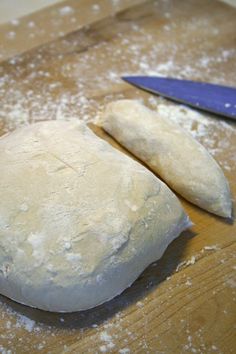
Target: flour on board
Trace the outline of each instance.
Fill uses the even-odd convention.
[[[201,77],[203,69],[205,76],[218,83],[230,84],[231,77],[225,75],[220,68],[226,63],[232,61],[236,54],[236,48],[216,48],[210,55],[202,45],[197,54],[186,53],[189,63],[176,61],[176,53],[183,57],[184,43],[176,43],[171,40],[171,33],[175,31],[176,25],[171,19],[171,14],[167,11],[165,15],[168,25],[167,41],[163,43],[158,40],[157,34],[150,31],[137,21],[132,23],[127,34],[123,32],[121,24],[117,23],[117,33],[113,41],[102,40],[81,53],[83,43],[90,39],[83,30],[71,39],[69,35],[61,40],[59,53],[53,42],[48,47],[49,52],[53,55],[53,60],[57,62],[54,74],[48,71],[47,63],[43,54],[44,48],[38,49],[33,57],[27,60],[27,67],[21,64],[24,60],[24,55],[10,59],[9,64],[13,73],[9,74],[5,69],[0,79],[0,98],[1,102],[0,123],[4,133],[19,126],[42,120],[53,119],[63,120],[72,119],[82,119],[87,122],[94,122],[102,105],[114,99],[124,98],[125,94],[119,93],[124,87],[121,77],[125,75],[152,75],[173,76],[181,78],[197,79]],[[236,168],[235,154],[229,141],[236,137],[236,131],[232,123],[206,114],[201,114],[196,111],[177,104],[170,104],[157,97],[150,95],[147,103],[165,117],[174,120],[186,129],[214,155],[224,170],[229,171]],[[191,20],[188,25],[189,31],[195,31],[204,24],[199,19]],[[73,15],[74,8],[66,6],[58,10],[61,17]],[[29,21],[29,34],[37,35],[38,29],[34,21]],[[14,39],[17,21],[13,21],[9,36]],[[209,37],[215,38],[217,27],[213,26],[209,33]],[[80,51],[78,55],[68,56],[68,49]],[[72,84],[73,89],[64,86],[68,80]],[[133,98],[139,98],[141,93],[137,90]],[[117,93],[109,94],[117,86]],[[23,78],[19,83],[18,77],[24,73]],[[150,47],[149,42],[156,43]],[[217,139],[220,133],[221,139]]]
[[[205,18],[191,16],[185,23],[185,32],[189,34],[193,33],[197,51],[186,50],[185,34],[179,44],[172,40],[177,25],[170,6],[165,0],[165,9],[162,13],[162,21],[166,20],[165,26],[154,33],[140,21],[124,22],[129,31],[125,32],[117,21],[113,41],[102,37],[97,44],[89,34],[89,28],[78,31],[74,37],[68,36],[62,38],[58,48],[52,43],[49,47],[50,58],[55,62],[53,73],[48,70],[48,63],[43,54],[44,48],[37,50],[32,58],[26,57],[26,67],[23,63],[24,55],[9,59],[8,64],[11,70],[6,70],[6,66],[0,68],[0,135],[20,126],[42,120],[53,119],[64,120],[71,119],[82,119],[87,122],[94,122],[101,105],[118,98],[142,98],[138,89],[130,97],[129,89],[120,78],[125,75],[158,75],[199,80],[204,73],[204,79],[219,84],[235,85],[235,79],[232,73],[225,74],[223,68],[228,62],[234,68],[236,49],[225,46],[209,49],[208,44],[217,40],[221,30],[221,23],[213,23]],[[216,118],[208,114],[201,114],[196,111],[177,104],[170,104],[163,100],[149,94],[146,103],[168,119],[172,119],[186,129],[214,155],[225,172],[235,172],[236,159],[234,149],[228,142],[236,138],[236,132],[233,124],[220,118]],[[1,304],[0,320],[4,327],[0,334],[0,352],[10,354],[12,348],[22,350],[21,342],[33,352],[47,347],[53,339],[66,351],[68,346],[63,343],[61,334],[68,329],[43,325],[24,315],[10,310],[10,306]],[[91,328],[95,341],[102,350],[109,352],[109,345],[118,343],[124,347],[120,349],[115,347],[120,354],[126,354],[132,352],[128,347],[129,341],[136,342],[140,352],[149,351],[145,338],[140,338],[130,325],[127,330],[127,318],[121,310],[103,323],[95,323],[97,317],[94,316]],[[63,21],[80,24],[75,14],[76,10],[65,6],[56,11],[52,23],[53,30],[47,35],[52,40],[57,37]],[[199,348],[203,353],[210,349],[206,347],[205,338],[200,329],[190,338],[188,333],[191,323],[187,316],[179,323],[186,338],[184,350],[195,351],[193,340],[199,341]],[[26,25],[29,35],[24,40],[33,40],[43,34],[36,22],[30,21]],[[21,20],[16,19],[11,22],[7,37],[13,44],[17,39],[17,30],[21,24]],[[203,27],[208,29],[208,40],[203,41],[194,35]],[[163,312],[161,299],[156,302],[156,314]],[[175,295],[174,290],[169,288],[170,298],[164,300],[171,305],[172,299]],[[135,305],[137,311],[143,312],[143,297],[142,302],[138,301]],[[77,337],[83,336],[83,329],[73,329],[69,332],[77,333]],[[185,279],[184,286],[194,286],[194,279]],[[204,251],[216,251],[214,245],[205,246]],[[59,323],[65,327],[68,320],[60,316]],[[191,265],[194,259],[189,259],[181,266]],[[159,32],[166,37],[165,42],[159,40]],[[225,257],[218,262],[225,264],[229,258]],[[99,10],[91,7],[91,11],[95,16]],[[111,0],[115,8],[120,0]],[[158,342],[161,348],[164,344],[159,337]],[[80,322],[84,315],[80,314],[77,322]],[[1,47],[0,59],[5,49]],[[217,350],[216,346],[212,344],[212,350]],[[85,46],[88,40],[91,48]],[[171,328],[171,322],[164,325]],[[227,315],[228,311],[224,308],[223,313]],[[233,289],[231,281],[227,285]],[[101,331],[107,333],[100,337]],[[14,348],[15,342],[20,347]],[[217,139],[220,133],[221,140]],[[128,89],[122,94],[124,88]],[[108,303],[104,308],[108,308]]]

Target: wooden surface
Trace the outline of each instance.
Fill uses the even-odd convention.
[[[140,98],[149,106],[156,109],[161,105],[164,113],[168,102],[133,88],[120,80],[120,76],[126,74],[167,74],[185,78],[203,80],[236,86],[236,10],[214,1],[197,0],[183,1],[172,0],[162,1],[82,1],[66,1],[63,6],[70,6],[63,13],[59,5],[25,18],[16,26],[8,24],[1,27],[1,38],[2,62],[0,66],[0,135],[22,125],[45,119],[83,119],[88,122],[93,122],[104,103],[117,98]],[[194,224],[190,231],[185,232],[169,246],[162,259],[147,268],[135,283],[121,295],[109,302],[92,310],[70,314],[47,313],[20,305],[4,297],[0,297],[0,352],[10,353],[106,353],[236,353],[236,228],[233,220],[225,220],[205,212],[181,199]],[[235,156],[236,134],[235,124],[213,116],[190,113],[177,105],[172,104],[176,112],[173,117],[207,147],[221,165],[230,183],[232,194],[236,195],[235,179],[236,175]],[[93,126],[95,132],[119,148],[105,133]],[[16,35],[9,35],[13,30]],[[11,56],[20,53],[16,58]]]

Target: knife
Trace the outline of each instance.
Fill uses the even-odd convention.
[[[180,102],[199,109],[224,116],[229,118],[236,119],[236,88],[212,84],[208,83],[177,79],[163,77],[147,76],[126,76],[121,78],[129,83],[147,91],[163,96],[175,101]]]

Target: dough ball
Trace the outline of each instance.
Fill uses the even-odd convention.
[[[119,294],[130,285],[149,264],[161,257],[168,244],[189,225],[189,221],[178,200],[168,187],[141,165],[113,148],[90,131],[84,124],[77,122],[62,122],[50,121],[27,126],[0,138],[0,164],[1,168],[0,185],[0,290],[2,294],[18,302],[44,310],[62,312],[69,312],[87,309],[103,303]]]

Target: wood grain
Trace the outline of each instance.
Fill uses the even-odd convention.
[[[69,0],[58,4],[44,8],[41,10],[27,16],[20,18],[19,25],[16,25],[11,21],[5,24],[1,25],[0,38],[0,61],[10,58],[14,55],[18,55],[31,49],[64,36],[69,33],[73,32],[121,11],[144,1],[142,0],[125,0],[114,2],[107,0],[98,0],[95,2],[92,0]],[[100,11],[95,10],[98,7]],[[15,34],[11,35],[13,31]]]
[[[118,78],[126,72],[130,74],[154,72],[236,86],[236,62],[235,58],[236,40],[236,10],[217,2],[199,0],[183,1],[118,1],[116,7],[109,1],[95,1],[101,6],[99,11],[91,11],[94,1],[65,1],[62,6],[71,6],[75,11],[66,19],[58,18],[59,4],[48,11],[29,16],[21,21],[16,31],[17,43],[3,39],[12,28],[10,24],[1,28],[2,62],[0,68],[1,79],[0,96],[1,107],[0,116],[0,135],[21,125],[47,119],[67,119],[71,116],[93,122],[102,104],[117,98],[138,98],[151,107],[160,104],[170,104],[164,100],[133,88]],[[170,245],[161,260],[147,268],[134,284],[122,294],[113,300],[92,310],[69,314],[47,313],[18,304],[1,296],[0,333],[0,350],[10,350],[14,353],[99,353],[103,352],[124,353],[236,353],[236,347],[236,290],[236,261],[236,228],[233,220],[224,220],[201,210],[180,198],[194,225]],[[236,194],[235,178],[236,168],[234,159],[236,139],[234,123],[204,114],[202,118],[208,133],[196,137],[208,148],[215,149],[215,158],[220,162],[229,181],[234,199]],[[93,124],[89,124],[96,133],[116,148],[123,150],[114,140]],[[33,20],[44,32],[38,37],[28,38],[31,33],[27,24]],[[197,121],[193,123],[193,130],[200,131],[201,122]],[[189,122],[180,121],[183,126]]]

